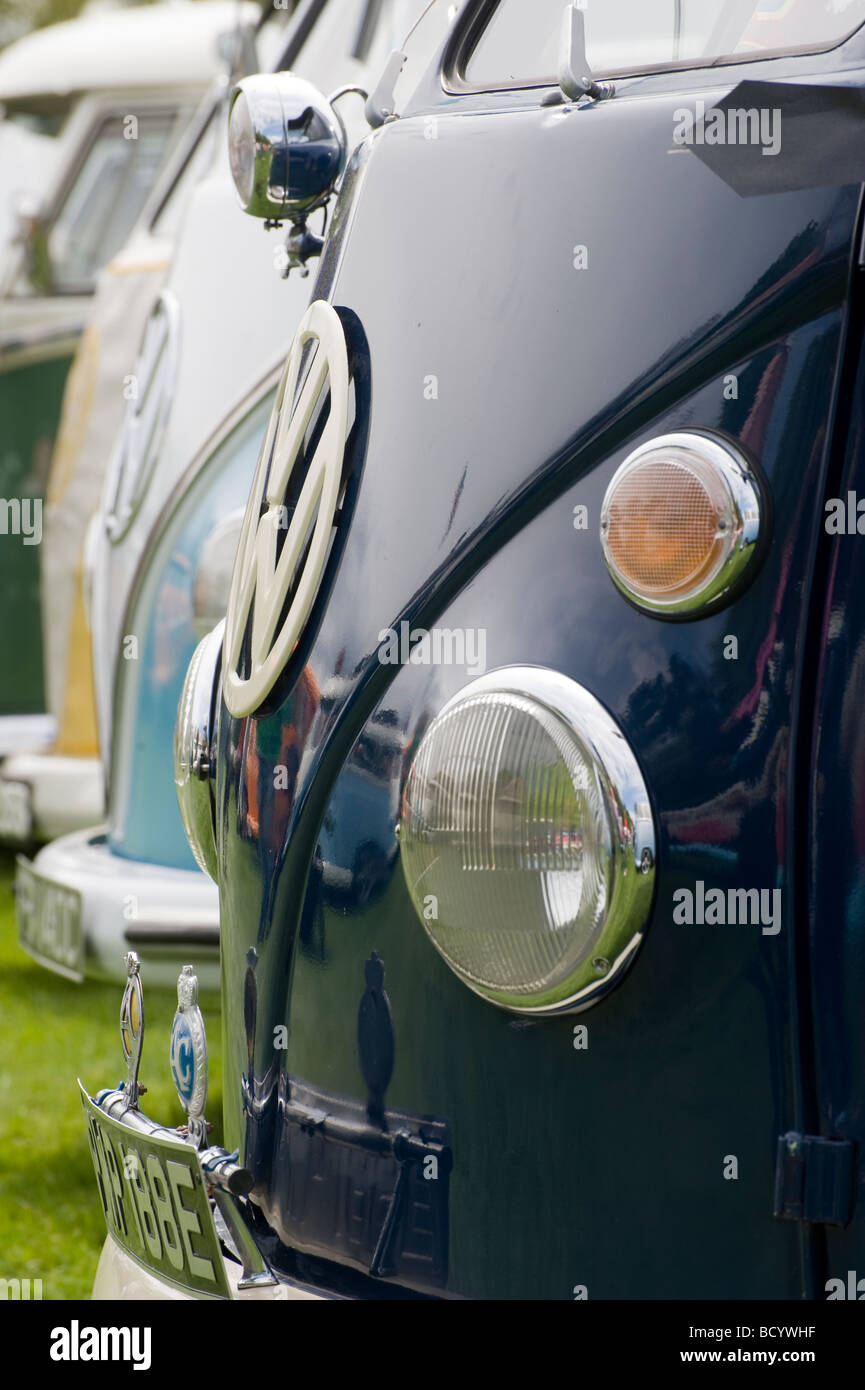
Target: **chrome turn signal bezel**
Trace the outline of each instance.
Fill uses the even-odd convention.
[[[636,607],[655,616],[674,618],[698,618],[723,606],[740,587],[747,573],[755,573],[755,560],[763,547],[767,506],[757,475],[746,454],[731,441],[709,432],[682,431],[653,438],[635,449],[617,469],[607,488],[601,510],[600,535],[606,566],[616,587]],[[663,457],[691,468],[700,481],[708,475],[724,494],[722,525],[723,535],[719,561],[693,585],[666,597],[639,589],[619,567],[611,540],[611,508],[624,482]]]

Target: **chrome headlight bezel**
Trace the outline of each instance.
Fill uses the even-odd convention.
[[[579,683],[547,667],[515,666],[489,672],[468,684],[444,705],[426,731],[409,769],[400,821],[401,858],[411,901],[428,937],[449,968],[476,995],[511,1012],[533,1017],[578,1012],[593,1005],[616,985],[633,960],[646,932],[654,897],[657,839],[649,794],[634,753],[621,730],[601,703]],[[409,804],[412,773],[417,766],[424,743],[438,723],[477,696],[501,692],[533,703],[562,721],[588,757],[602,789],[611,849],[607,873],[609,909],[586,958],[565,978],[536,996],[478,985],[444,952],[424,915],[406,866],[407,837],[411,833]]]
[[[202,639],[196,648],[189,665],[178,706],[174,739],[174,775],[181,818],[190,847],[200,868],[216,882],[218,877],[215,831],[214,779],[215,775],[215,721],[221,674],[221,662],[224,620]]]

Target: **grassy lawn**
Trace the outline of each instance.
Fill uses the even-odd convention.
[[[0,1278],[41,1278],[43,1299],[88,1298],[105,1230],[87,1143],[76,1079],[79,1075],[91,1094],[107,1085],[115,1085],[125,1074],[118,1023],[122,987],[98,984],[77,986],[32,963],[17,945],[13,894],[14,856],[0,851]],[[184,1118],[168,1071],[168,1046],[176,994],[147,987],[146,967],[143,972],[146,1028],[140,1077],[149,1090],[142,1106],[154,1118],[173,1126]],[[211,1060],[208,1117],[214,1122],[213,1142],[221,1139],[221,1046],[218,997],[202,996]]]

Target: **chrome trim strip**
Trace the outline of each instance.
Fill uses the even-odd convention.
[[[218,952],[220,937],[219,926],[210,926],[190,924],[179,927],[168,924],[151,924],[138,922],[135,926],[128,926],[124,933],[124,938],[130,946],[154,946],[167,947],[185,952],[192,947],[199,951],[207,947]]]

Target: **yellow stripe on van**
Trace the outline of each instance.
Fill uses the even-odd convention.
[[[106,270],[111,274],[116,276],[130,274],[147,274],[167,270],[171,262],[167,259],[154,259],[149,261],[113,261],[106,266]]]
[[[82,450],[93,406],[98,376],[101,344],[99,331],[94,323],[86,327],[79,343],[65,387],[60,422],[53,454],[47,490],[47,501],[50,506],[61,503],[74,475]]]
[[[66,682],[62,716],[54,749],[58,755],[78,757],[98,757],[99,751],[90,635],[85,614],[82,583],[82,569],[79,561],[75,574],[72,618],[70,630]]]

